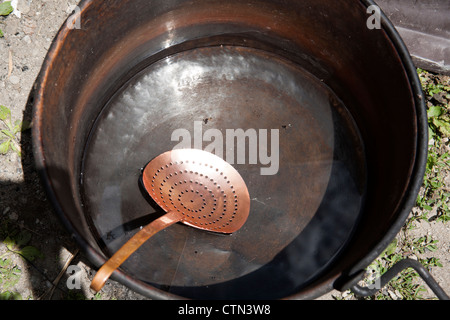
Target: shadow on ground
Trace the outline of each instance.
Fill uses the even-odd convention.
[[[82,299],[104,298],[109,299],[137,299],[141,297],[128,289],[112,281],[106,285],[101,295],[94,296],[88,287],[93,275],[92,266],[85,256],[78,249],[77,245],[64,228],[47,198],[34,162],[31,134],[31,129],[22,133],[21,142],[22,153],[21,158],[23,181],[16,182],[0,181],[0,203],[2,210],[0,214],[0,257],[4,259],[8,258],[14,261],[21,270],[20,275],[20,280],[7,291],[19,294],[21,298],[37,300]],[[35,247],[43,256],[30,261],[8,249],[4,239],[16,239],[22,232],[32,236],[26,244],[16,244],[15,248],[19,250],[26,246]],[[34,97],[35,93],[33,89],[29,95],[23,116],[23,121],[31,122]],[[67,272],[67,266],[78,266],[77,279]],[[0,293],[5,292],[5,284],[0,283]],[[68,280],[76,288],[68,289]]]

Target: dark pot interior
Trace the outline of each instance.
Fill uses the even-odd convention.
[[[427,142],[426,117],[418,80],[407,52],[390,23],[382,16],[381,29],[367,29],[367,1],[151,1],[81,1],[80,28],[62,27],[49,52],[39,77],[34,112],[33,139],[38,168],[57,212],[92,262],[98,266],[143,225],[163,214],[146,195],[139,183],[140,169],[152,158],[175,147],[180,142],[172,137],[178,128],[190,133],[193,147],[204,148],[212,142],[203,136],[210,128],[225,135],[229,129],[255,130],[260,140],[264,129],[279,135],[269,137],[264,155],[279,149],[275,173],[263,175],[261,169],[270,167],[260,154],[255,164],[250,158],[250,148],[245,162],[233,164],[247,182],[252,201],[249,219],[242,229],[231,235],[218,235],[177,224],[156,235],[132,256],[112,278],[152,298],[306,298],[321,295],[365,267],[381,252],[400,228],[415,200],[423,175]],[[231,146],[223,139],[224,157]]]

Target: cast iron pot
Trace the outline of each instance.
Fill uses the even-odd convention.
[[[279,133],[279,169],[276,174],[263,176],[250,160],[234,164],[246,181],[252,201],[249,219],[237,234],[219,236],[177,224],[155,236],[113,275],[113,279],[146,296],[157,299],[188,298],[241,298],[302,299],[318,297],[334,288],[345,289],[359,279],[362,271],[383,251],[399,231],[413,206],[423,177],[427,150],[427,119],[420,84],[407,50],[390,22],[381,13],[378,28],[373,11],[366,9],[374,3],[365,0],[339,1],[210,0],[200,1],[99,1],[83,1],[59,31],[48,53],[39,76],[33,116],[33,141],[36,163],[51,201],[64,224],[92,263],[99,266],[141,226],[158,217],[162,212],[146,196],[139,184],[140,169],[151,159],[174,147],[173,133],[180,128],[188,131],[212,128],[224,133],[229,129],[261,129]]]

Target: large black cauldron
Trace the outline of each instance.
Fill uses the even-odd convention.
[[[139,184],[140,170],[150,159],[177,146],[213,149],[234,165],[246,181],[252,199],[250,216],[244,227],[234,234],[222,236],[177,224],[156,235],[128,260],[112,278],[151,298],[313,298],[350,281],[377,257],[399,231],[415,201],[423,177],[427,146],[427,121],[420,84],[405,46],[387,19],[368,9],[372,1],[237,1],[233,0],[183,1],[93,1],[81,1],[80,7],[57,34],[39,76],[33,116],[33,139],[38,168],[57,213],[92,262],[98,267],[141,226],[158,217],[162,211],[148,199]]]

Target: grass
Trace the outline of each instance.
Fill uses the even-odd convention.
[[[429,147],[428,161],[422,189],[417,198],[417,205],[420,210],[420,214],[414,215],[412,219],[420,219],[429,220],[429,216],[430,212],[435,212],[434,219],[445,222],[450,221],[450,209],[449,207],[450,191],[442,178],[449,170],[450,156],[448,152],[443,153],[438,146],[433,145]]]
[[[30,128],[30,125],[28,123],[17,120],[13,122],[12,117],[11,110],[3,105],[0,105],[0,154],[6,155],[10,150],[16,152],[21,157],[21,153],[20,140],[19,133],[24,131]]]
[[[11,1],[6,1],[1,3],[0,4],[0,16],[8,16],[12,11],[13,13],[13,8],[11,5]],[[1,29],[0,30],[0,38],[4,37],[4,35]]]
[[[417,204],[420,214],[415,215],[414,219],[429,219],[429,213],[434,211],[436,220],[446,222],[450,220],[450,186],[447,186],[443,177],[450,175],[450,150],[449,146],[450,132],[450,80],[440,81],[437,76],[418,68],[418,74],[422,84],[423,90],[427,98],[427,108],[429,128],[429,144],[428,157],[423,186],[417,200]]]
[[[403,230],[399,235],[381,255],[367,268],[373,276],[365,279],[366,284],[371,284],[377,278],[391,268],[395,264],[401,260],[408,258],[416,259],[428,269],[435,267],[442,267],[441,262],[436,257],[426,258],[418,258],[417,255],[436,251],[438,243],[429,236],[424,236],[416,238],[411,238],[407,230]],[[371,297],[367,297],[366,300],[421,300],[426,299],[422,295],[427,289],[417,281],[419,276],[415,270],[411,269],[406,269],[392,280],[375,295]]]
[[[29,245],[32,235],[29,231],[19,229],[7,219],[0,221],[0,239],[6,248],[6,252],[0,256],[0,300],[22,300],[22,297],[19,292],[14,292],[14,286],[19,282],[22,272],[19,266],[14,263],[12,257],[14,256],[18,256],[29,262],[33,261],[38,258],[44,258],[43,254],[34,246]]]
[[[0,255],[0,300],[33,300],[32,296],[24,297],[18,291],[16,286],[19,282],[23,274],[21,269],[25,265],[17,259],[23,259],[26,263],[30,264],[37,259],[43,259],[45,258],[39,249],[31,245],[32,233],[25,229],[17,227],[16,223],[7,219],[4,219],[0,221],[0,241],[3,245],[2,252]],[[62,291],[62,299],[67,300],[105,300],[100,291],[91,298],[87,298],[81,290],[64,288]],[[48,290],[44,295],[36,299],[40,299],[48,293]],[[113,300],[116,298],[111,298],[108,300]],[[49,283],[52,281],[47,278]],[[58,260],[59,258],[54,259]]]
[[[0,291],[0,300],[22,300],[22,296],[17,292],[9,291],[19,282],[21,274],[21,269],[16,265],[13,262],[10,258],[0,258],[0,287],[2,288]]]
[[[431,234],[413,238],[410,231],[414,228],[414,222],[426,221],[440,223],[447,223],[450,219],[450,177],[446,183],[445,178],[450,176],[450,149],[449,145],[450,135],[450,77],[442,77],[418,68],[417,70],[426,99],[429,129],[429,140],[427,165],[422,187],[417,198],[416,206],[400,232],[395,239],[381,255],[366,269],[367,275],[363,282],[370,285],[397,262],[406,258],[416,259],[429,270],[435,267],[442,267],[441,263],[437,257],[418,258],[424,254],[428,256],[437,250],[439,245],[438,241],[433,239]],[[419,280],[419,275],[412,269],[406,269],[388,283],[385,287],[380,289],[374,296],[363,298],[367,300],[419,300],[428,299],[422,295],[427,291]],[[354,295],[347,291],[336,299],[355,299]]]

